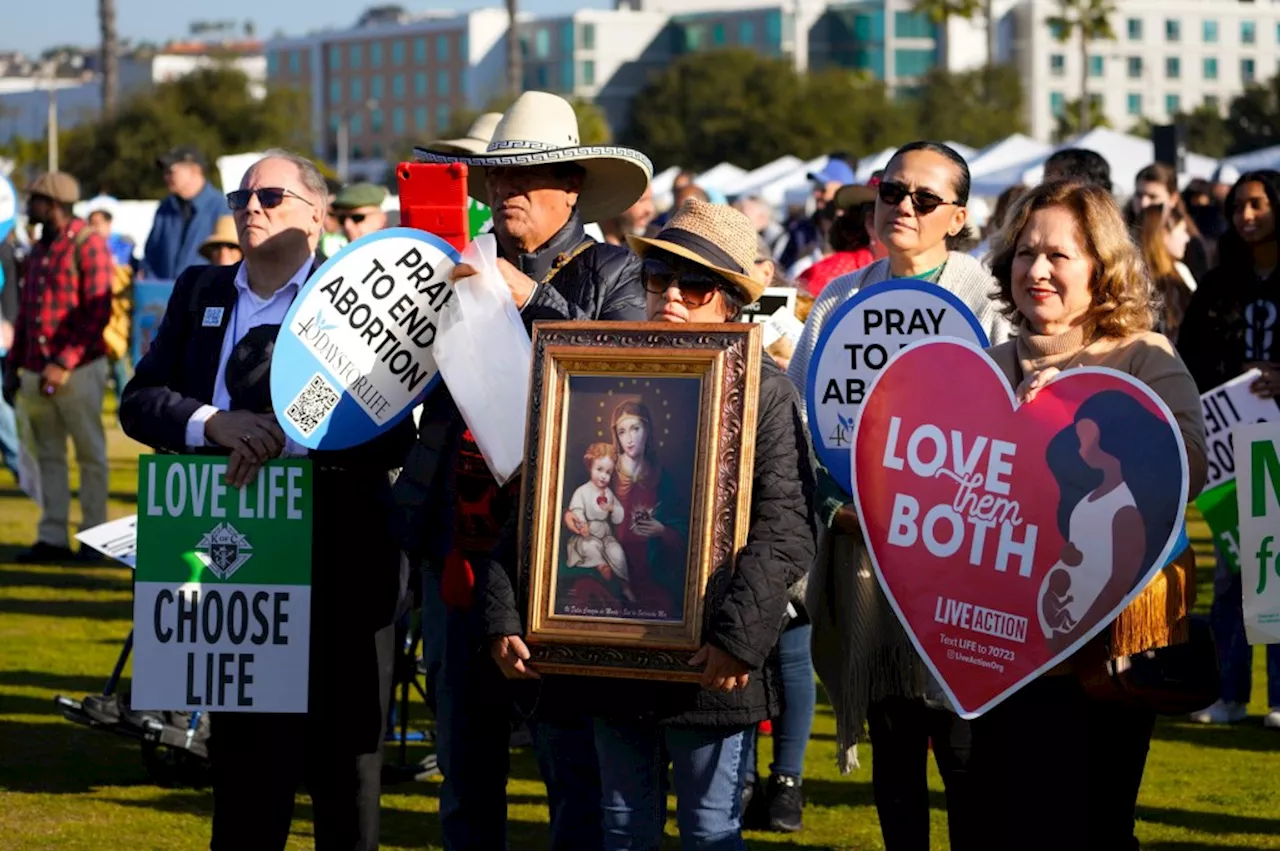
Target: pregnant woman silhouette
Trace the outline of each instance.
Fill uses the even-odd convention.
[[[1165,442],[1176,442],[1171,431],[1157,417],[1129,395],[1118,391],[1104,391],[1087,400],[1079,409],[1072,425],[1053,437],[1046,458],[1060,489],[1058,528],[1066,540],[1058,562],[1045,574],[1039,593],[1038,615],[1043,635],[1052,642],[1069,643],[1077,630],[1087,630],[1116,608],[1160,555],[1171,529],[1147,519],[1172,516],[1167,503],[1178,501],[1181,486],[1179,469],[1154,460],[1169,457]]]

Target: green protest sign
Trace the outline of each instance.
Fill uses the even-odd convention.
[[[1237,504],[1237,462],[1232,439],[1234,430],[1241,426],[1280,419],[1280,409],[1273,400],[1261,399],[1248,389],[1260,374],[1252,370],[1201,396],[1202,410],[1206,427],[1206,457],[1208,469],[1206,483],[1195,503],[1209,526],[1217,549],[1227,561],[1232,573],[1241,570]]]
[[[1234,437],[1239,467],[1237,483],[1244,622],[1249,644],[1280,644],[1280,423],[1267,423],[1236,429]]]
[[[140,457],[137,564],[135,578],[133,707],[139,709],[268,712],[305,712],[307,708],[312,524],[312,473],[310,460],[280,459],[268,463],[245,489],[226,486],[226,457],[157,455]]]
[[[468,199],[469,236],[472,240],[479,235],[490,231],[492,227],[492,211],[490,207],[473,199]]]

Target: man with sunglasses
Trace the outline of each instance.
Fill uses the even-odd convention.
[[[364,236],[387,227],[387,216],[382,207],[388,193],[386,188],[372,183],[363,182],[349,185],[339,191],[332,205],[332,212],[349,242],[353,242]]]
[[[310,453],[286,439],[270,408],[269,369],[276,333],[298,291],[315,269],[314,254],[325,214],[327,191],[323,178],[307,159],[274,150],[247,170],[240,188],[227,194],[244,260],[231,267],[195,267],[179,277],[159,329],[122,398],[119,418],[127,435],[160,451],[228,454],[227,485],[244,487],[267,460],[284,455],[313,457],[313,530],[308,713],[300,715],[213,712],[210,744],[214,800],[211,851],[285,848],[298,784],[303,783],[312,797],[317,847],[346,851],[373,851],[378,843],[381,746],[390,693],[395,621],[404,597],[400,555],[392,529],[390,470],[399,467],[412,440],[411,420],[386,435],[349,450]]]
[[[424,618],[444,634],[433,692],[436,705],[438,755],[443,774],[439,822],[447,851],[502,851],[507,845],[507,780],[514,695],[494,661],[476,651],[485,644],[488,601],[482,583],[491,553],[518,504],[518,481],[501,487],[494,481],[477,446],[445,388],[439,388],[423,405],[418,438],[395,485],[403,523],[402,546],[423,573]],[[491,207],[500,273],[528,330],[536,320],[642,321],[646,314],[639,259],[624,247],[597,243],[585,234],[584,224],[617,217],[642,197],[652,175],[652,166],[641,153],[615,146],[582,146],[573,107],[561,97],[542,92],[526,92],[509,108],[495,128],[486,153],[473,155],[416,149],[419,161],[467,164],[470,197]],[[529,724],[548,795],[553,851],[598,851],[600,840],[599,780],[589,719],[576,710],[555,718],[538,718]],[[467,266],[458,266],[454,278],[475,273]]]

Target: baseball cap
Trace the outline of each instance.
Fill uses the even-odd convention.
[[[847,162],[837,159],[829,159],[822,169],[817,172],[807,174],[808,178],[812,181],[824,184],[839,183],[843,185],[855,183],[856,179],[854,170]]]
[[[193,146],[176,146],[157,158],[156,163],[158,167],[166,169],[177,163],[193,163],[202,167],[206,167],[206,162],[200,150]]]

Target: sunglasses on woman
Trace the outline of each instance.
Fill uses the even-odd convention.
[[[924,189],[918,189],[913,192],[904,184],[894,181],[882,181],[877,188],[879,198],[889,206],[898,206],[905,198],[910,197],[915,211],[918,215],[926,216],[935,211],[938,207],[946,205],[959,206],[958,202],[945,200],[928,190]]]
[[[239,211],[246,208],[251,198],[256,195],[261,206],[266,209],[276,208],[282,204],[286,196],[297,198],[310,206],[315,206],[304,197],[290,190],[277,187],[260,187],[255,189],[241,189],[227,193],[227,200],[229,207],[232,211]]]
[[[716,292],[729,286],[729,282],[722,277],[694,264],[670,264],[659,258],[649,257],[644,260],[643,267],[644,286],[647,292],[658,295],[664,294],[673,286],[678,287],[683,304],[691,309],[700,307],[710,302]]]

